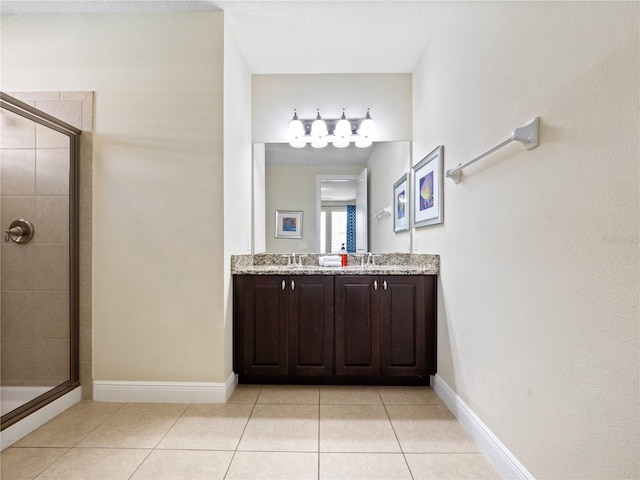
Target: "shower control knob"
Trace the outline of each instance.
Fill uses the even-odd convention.
[[[33,237],[35,229],[30,221],[23,219],[19,219],[13,221],[5,232],[5,242],[12,240],[16,243],[21,244],[25,244],[29,242]]]
[[[5,240],[6,243],[10,240],[11,236],[21,237],[24,233],[23,228],[18,226],[19,227],[14,227],[6,231]]]

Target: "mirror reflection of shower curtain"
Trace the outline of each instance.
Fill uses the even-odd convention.
[[[346,205],[347,219],[346,240],[346,249],[348,253],[356,253],[356,226],[356,205]]]

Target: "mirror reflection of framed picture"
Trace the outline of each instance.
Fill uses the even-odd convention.
[[[292,211],[276,210],[276,219],[275,238],[302,238],[302,211]]]
[[[413,167],[413,190],[412,197],[413,223],[414,227],[420,227],[443,223],[443,191],[444,187],[443,182],[443,154],[444,146],[438,146]]]
[[[394,220],[393,224],[394,232],[400,232],[409,230],[409,190],[408,175],[405,173],[402,177],[395,182],[393,186],[393,212]]]

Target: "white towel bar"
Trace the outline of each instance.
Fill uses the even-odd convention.
[[[518,141],[522,143],[527,151],[539,146],[539,117],[536,117],[523,127],[517,128],[513,131],[510,137],[486,151],[463,164],[459,164],[446,172],[446,176],[452,178],[455,184],[460,183],[463,169],[513,141]]]

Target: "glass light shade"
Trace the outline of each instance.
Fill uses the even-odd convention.
[[[327,127],[325,122],[321,119],[317,119],[312,123],[311,130],[311,137],[319,138],[327,135],[328,133]]]
[[[304,126],[302,122],[298,118],[297,113],[294,109],[294,115],[292,119],[289,124],[288,129],[289,137],[293,139],[304,136],[305,131]]]
[[[355,142],[355,146],[358,148],[366,148],[372,145],[372,141],[367,139],[362,139],[360,140]]]
[[[376,132],[375,122],[371,118],[369,110],[368,110],[365,118],[361,124],[359,129],[358,134],[364,137],[368,137],[370,138],[374,136]]]
[[[349,143],[349,141],[345,140],[338,140],[333,142],[333,146],[336,148],[343,148],[348,147]]]
[[[345,114],[343,109],[343,112],[341,118],[337,123],[334,131],[334,135],[338,137],[346,137],[350,136],[352,132],[350,122],[346,118]]]
[[[320,114],[318,109],[316,118],[312,124],[311,129],[310,135],[315,138],[319,138],[328,135],[328,132],[326,124],[321,118]]]
[[[293,140],[289,143],[291,147],[298,148],[303,148],[306,146],[306,142],[298,139],[294,139],[296,140]]]
[[[314,148],[323,148],[327,146],[328,144],[328,142],[323,140],[318,140],[320,141],[313,141],[311,142],[311,146]]]
[[[294,138],[301,137],[304,135],[304,127],[303,123],[299,120],[297,119],[293,119],[289,124],[288,131],[290,138]]]

